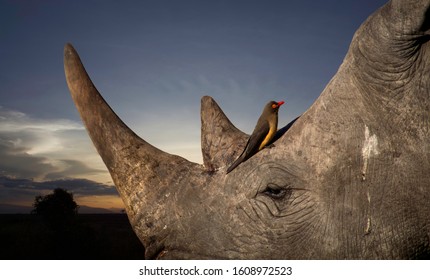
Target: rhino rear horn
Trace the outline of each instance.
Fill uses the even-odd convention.
[[[204,96],[201,100],[201,145],[204,164],[207,171],[215,171],[219,168],[228,165],[236,159],[245,147],[247,140],[249,136],[238,129],[233,125],[215,101],[214,99],[209,96]]]

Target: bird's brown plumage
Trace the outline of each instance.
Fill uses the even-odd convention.
[[[258,120],[253,132],[249,138],[247,143],[242,153],[233,163],[227,170],[227,173],[231,172],[234,169],[241,163],[245,161],[262,149],[268,144],[270,143],[276,133],[277,129],[278,117],[278,113],[279,107],[285,102],[281,101],[279,102],[271,101],[266,104],[260,117]]]

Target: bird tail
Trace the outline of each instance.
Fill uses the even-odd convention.
[[[241,163],[244,161],[244,153],[240,156],[234,161],[232,165],[228,168],[226,173],[228,174],[229,173],[234,169]]]

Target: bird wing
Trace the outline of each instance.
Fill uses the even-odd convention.
[[[268,134],[270,130],[270,126],[268,121],[266,120],[260,124],[256,126],[253,132],[248,140],[248,142],[244,150],[245,158],[244,156],[244,161],[248,159],[252,156],[259,151],[259,148],[261,144],[264,140]]]
[[[245,147],[242,153],[241,154],[233,163],[227,170],[227,174],[237,167],[239,164],[245,161],[258,152],[260,144],[263,142],[270,130],[270,126],[268,121],[259,121],[250,137],[249,138]]]

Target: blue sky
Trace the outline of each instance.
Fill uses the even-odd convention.
[[[104,0],[82,1],[0,1],[0,178],[0,204],[30,204],[35,194],[51,192],[54,183],[77,181],[70,184],[79,203],[96,207],[121,208],[121,202],[111,190],[113,183],[87,135],[68,92],[63,69],[63,47],[68,41],[74,45],[97,88],[117,113],[133,130],[150,143],[168,152],[180,155],[192,161],[202,162],[200,147],[200,98],[204,95],[212,95],[235,125],[246,133],[251,133],[264,105],[270,100],[286,100],[279,114],[279,126],[285,124],[306,110],[319,95],[341,64],[356,29],[369,15],[386,2],[373,0],[283,1],[279,0],[181,1],[108,1]],[[21,180],[34,180],[34,184],[22,184]]]

